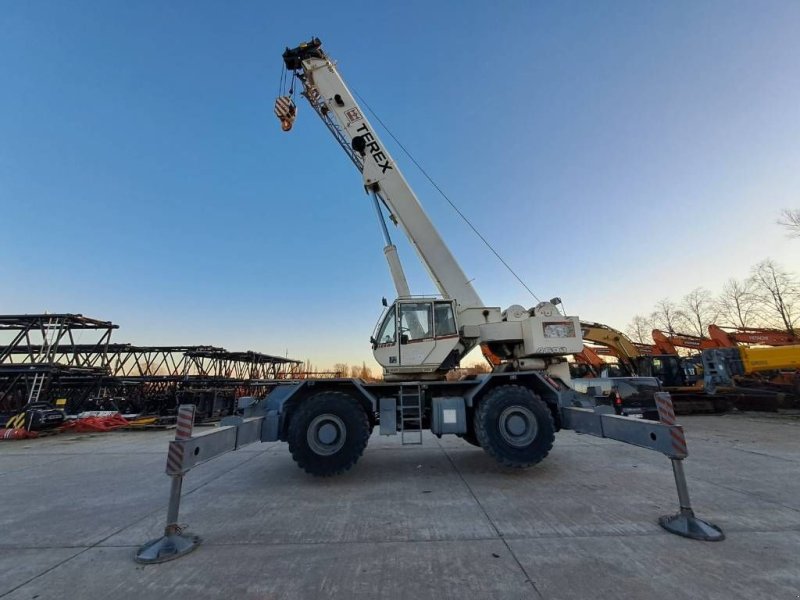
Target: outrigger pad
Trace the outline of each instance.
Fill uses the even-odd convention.
[[[698,518],[690,511],[685,512],[683,511],[673,515],[666,515],[659,518],[659,524],[665,529],[671,533],[685,537],[705,541],[721,541],[725,539],[725,535],[719,527],[711,523]]]
[[[135,561],[139,563],[152,564],[164,562],[178,558],[192,551],[198,547],[201,541],[200,536],[191,536],[176,534],[165,535],[160,538],[152,540],[146,543],[139,548],[135,556]]]

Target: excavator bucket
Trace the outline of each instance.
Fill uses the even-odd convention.
[[[297,112],[297,107],[290,96],[281,96],[276,99],[274,112],[281,122],[281,127],[283,131],[288,131],[292,128]]]

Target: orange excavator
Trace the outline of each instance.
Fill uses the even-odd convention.
[[[575,360],[575,369],[574,377],[622,377],[631,375],[630,369],[625,367],[623,363],[619,362],[611,362],[604,360],[603,356],[619,358],[610,347],[602,346],[596,346],[584,345],[583,350],[579,353],[573,355]]]
[[[774,346],[795,345],[800,344],[800,332],[790,333],[784,330],[761,328],[747,328],[743,327],[725,328],[712,324],[708,328],[710,338],[716,342],[718,347],[735,347],[740,344],[748,344]]]
[[[653,329],[652,335],[655,345],[659,352],[665,354],[677,354],[677,347],[700,351],[708,349],[721,347],[719,343],[713,339],[687,334],[675,333],[669,334],[657,329]]]

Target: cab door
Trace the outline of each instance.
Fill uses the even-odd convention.
[[[420,366],[426,364],[429,356],[433,351],[436,345],[434,337],[433,318],[433,303],[429,301],[404,301],[398,303],[399,311],[398,323],[399,327],[399,364],[403,367]]]
[[[373,339],[373,354],[377,362],[384,368],[391,368],[400,366],[400,341],[397,332],[397,303],[394,303],[387,311],[377,330],[376,335]]]

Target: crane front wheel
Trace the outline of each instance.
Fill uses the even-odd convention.
[[[484,451],[504,466],[519,468],[525,468],[536,464],[545,458],[553,446],[555,429],[552,416],[546,404],[530,390],[520,385],[503,385],[492,390],[480,401],[474,416],[474,427],[477,439]]]
[[[350,469],[358,460],[366,447],[370,432],[370,427],[367,415],[357,401],[348,394],[340,392],[321,392],[304,400],[292,413],[288,429],[288,441],[291,454],[296,463],[308,473],[318,476],[332,476]]]

